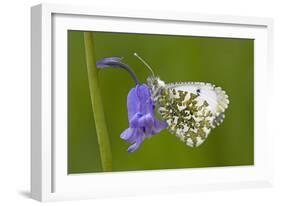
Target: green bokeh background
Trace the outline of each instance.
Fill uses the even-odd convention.
[[[108,130],[111,144],[113,160],[113,171],[123,171],[184,168],[249,165],[254,164],[253,104],[254,40],[249,39],[215,38],[203,37],[136,34],[98,32],[93,32],[97,60],[107,57],[115,56],[124,57],[124,61],[132,67],[141,81],[145,82],[149,72],[140,61],[132,55],[135,51],[150,64],[156,74],[160,76],[165,82],[192,81],[209,82],[221,87],[229,94],[230,102],[224,123],[212,131],[206,141],[199,148],[191,148],[187,146],[176,137],[165,131],[161,132],[150,139],[146,139],[138,150],[133,153],[127,153],[128,143],[120,139],[120,135],[128,126],[126,103],[127,93],[135,85],[128,73],[120,69],[107,69],[99,72],[100,86]],[[93,115],[91,105],[85,57],[83,32],[77,31],[68,31],[68,173],[85,173],[102,171]]]

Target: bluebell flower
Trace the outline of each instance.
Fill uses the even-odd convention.
[[[168,126],[166,122],[160,121],[156,119],[154,111],[155,106],[151,98],[151,92],[149,88],[146,84],[140,84],[137,77],[131,68],[127,65],[121,62],[122,58],[116,57],[112,57],[106,58],[96,62],[96,67],[100,69],[109,68],[121,68],[127,70],[130,74],[136,84],[136,86],[130,90],[127,99],[127,109],[128,111],[129,127],[119,136],[124,140],[132,144],[128,149],[128,152],[133,152],[137,150],[145,139],[150,137],[160,132]]]
[[[145,138],[148,138],[158,133],[164,129],[168,126],[166,122],[162,122],[155,118],[154,108],[155,108],[154,104],[151,99],[151,94],[150,90],[147,85],[142,84],[135,87],[131,89],[128,95],[127,100],[127,106],[129,123],[129,127],[121,134],[121,138],[126,141],[132,144],[128,149],[128,152],[133,152],[138,149],[141,144]]]

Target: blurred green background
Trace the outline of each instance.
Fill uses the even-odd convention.
[[[118,137],[128,126],[126,103],[127,94],[131,88],[135,86],[133,81],[125,70],[117,69],[104,70],[99,72],[100,86],[111,144],[113,160],[113,171],[145,170],[225,166],[250,165],[254,164],[253,109],[253,96],[254,40],[248,39],[218,38],[183,36],[97,32],[93,32],[95,47],[96,59],[115,56],[124,57],[124,61],[132,67],[140,80],[145,83],[149,72],[140,61],[132,55],[135,51],[150,64],[156,74],[167,83],[181,81],[196,81],[212,83],[223,88],[229,96],[230,102],[224,123],[212,131],[206,141],[199,148],[191,148],[187,146],[176,137],[165,131],[161,132],[150,139],[146,139],[138,150],[133,153],[127,153],[129,144]],[[83,32],[77,31],[68,31],[68,173],[79,173],[102,172],[90,98],[84,48]]]

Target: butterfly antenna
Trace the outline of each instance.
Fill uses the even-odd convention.
[[[155,76],[154,73],[154,72],[150,66],[149,66],[147,62],[142,59],[137,53],[134,53],[134,57],[135,55],[140,61],[141,59],[141,61],[151,72],[153,76]]]

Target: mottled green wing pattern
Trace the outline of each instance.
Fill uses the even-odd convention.
[[[196,147],[202,144],[208,136],[212,128],[214,128],[223,122],[224,117],[224,113],[229,103],[228,97],[224,91],[219,87],[207,83],[191,82],[185,83],[167,84],[163,90],[161,95],[158,100],[158,110],[164,120],[168,123],[170,132],[178,137],[189,146]]]

